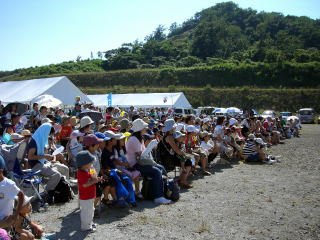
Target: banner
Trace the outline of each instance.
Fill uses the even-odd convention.
[[[112,93],[108,93],[110,94],[107,94],[107,106],[112,106]]]

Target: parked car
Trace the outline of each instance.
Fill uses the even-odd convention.
[[[269,117],[274,118],[278,117],[277,116],[274,110],[265,110],[260,116],[264,118],[268,118]]]
[[[193,109],[181,108],[175,108],[173,111],[173,113],[176,117],[176,115],[180,115],[184,116],[193,114]]]
[[[298,116],[300,120],[301,123],[314,123],[315,114],[314,109],[310,108],[303,108],[298,111]]]

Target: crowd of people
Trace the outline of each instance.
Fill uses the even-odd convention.
[[[51,109],[34,103],[26,116],[20,116],[14,103],[9,109],[0,108],[0,148],[17,147],[16,156],[17,163],[22,170],[30,169],[46,179],[44,189],[47,202],[54,203],[55,191],[61,180],[68,182],[77,182],[80,208],[81,230],[91,232],[96,230],[96,226],[93,222],[93,217],[100,217],[100,213],[97,209],[98,204],[121,207],[134,207],[146,197],[142,192],[141,182],[148,180],[152,197],[155,204],[170,204],[173,200],[166,194],[164,179],[168,179],[168,172],[178,170],[176,181],[180,188],[193,189],[192,180],[193,175],[209,176],[213,173],[215,164],[230,164],[234,161],[243,161],[249,163],[273,164],[280,161],[266,152],[267,148],[279,144],[283,144],[285,139],[299,136],[301,127],[298,120],[287,121],[281,117],[263,119],[262,117],[245,115],[232,117],[222,116],[215,117],[202,115],[174,116],[173,112],[158,108],[139,110],[132,106],[127,110],[109,106],[103,114],[103,119],[94,120],[88,116],[79,117],[82,113],[100,110],[90,105],[83,105],[77,97],[75,105],[69,112],[62,109]],[[33,239],[43,236],[44,231],[40,225],[30,220],[28,215],[31,211],[31,198],[27,196],[15,181],[14,168],[8,166],[8,160],[0,152],[0,235],[5,239]]]

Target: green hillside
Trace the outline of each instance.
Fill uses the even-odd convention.
[[[320,86],[320,19],[314,20],[307,17],[285,16],[280,13],[274,13],[258,12],[252,9],[242,9],[232,2],[224,2],[203,10],[181,24],[173,23],[168,29],[160,25],[142,42],[125,43],[117,49],[102,50],[98,54],[99,59],[92,59],[72,61],[39,67],[35,67],[4,72],[0,72],[0,81],[20,79],[28,79],[56,75],[65,75],[69,77],[80,86],[87,87],[121,85],[126,86],[146,86],[167,87],[168,85],[202,87],[208,84],[214,87],[235,86],[242,86],[246,85],[262,87],[297,87],[316,88]]]

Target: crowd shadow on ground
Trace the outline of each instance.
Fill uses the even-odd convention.
[[[150,209],[155,208],[159,206],[151,201],[145,200],[138,202],[138,207],[117,208],[119,207],[109,207],[102,204],[101,207],[100,214],[100,218],[94,218],[93,222],[97,224],[98,229],[108,224],[115,222],[120,222],[124,218],[133,213],[138,212],[142,212],[146,209]],[[60,231],[55,233],[55,239],[74,239],[81,240],[86,238],[89,233],[83,232],[80,231],[80,209],[74,209],[71,213],[61,218],[62,220]]]

